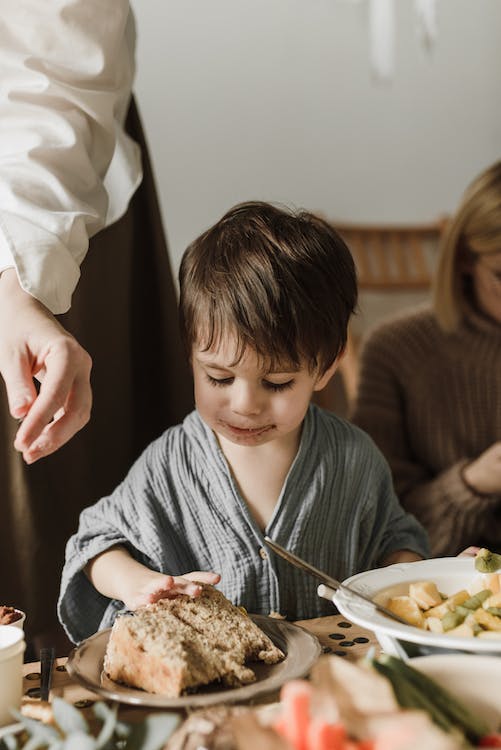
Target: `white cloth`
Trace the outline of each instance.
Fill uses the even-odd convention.
[[[87,251],[89,237],[122,216],[142,177],[139,147],[125,133],[123,127],[131,94],[134,71],[135,30],[129,0],[0,0],[0,271],[15,265],[22,287],[46,305],[54,314],[68,311],[80,273],[79,267]]]

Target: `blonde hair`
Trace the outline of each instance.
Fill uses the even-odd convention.
[[[465,279],[468,275],[467,267],[477,260],[478,255],[501,252],[501,161],[498,161],[482,173],[469,185],[455,214],[446,225],[441,241],[438,265],[434,280],[433,303],[436,318],[442,329],[449,332],[456,330],[464,317],[466,306],[466,288]]]

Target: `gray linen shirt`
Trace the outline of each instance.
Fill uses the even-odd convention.
[[[219,587],[230,600],[255,613],[278,612],[293,620],[332,614],[332,605],[316,595],[318,581],[268,552],[261,531],[240,494],[214,433],[194,411],[179,425],[169,429],[146,449],[114,493],[81,512],[78,532],[68,540],[58,608],[59,617],[70,638],[76,643],[102,628],[109,627],[123,603],[106,598],[92,586],[82,569],[98,554],[118,543],[126,547],[133,557],[153,569],[177,576],[196,569],[222,573]],[[265,534],[339,580],[361,571],[377,567],[386,556],[398,549],[408,549],[427,557],[428,545],[426,534],[414,517],[404,512],[394,493],[388,465],[370,438],[357,427],[311,404],[305,418],[298,453],[290,469]]]

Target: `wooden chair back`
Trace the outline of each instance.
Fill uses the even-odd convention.
[[[400,290],[427,289],[431,284],[438,242],[445,222],[441,219],[434,223],[419,225],[360,225],[331,222],[349,246],[355,261],[360,290]]]
[[[439,242],[447,221],[447,217],[442,217],[431,223],[410,225],[361,225],[334,221],[330,222],[344,239],[353,255],[356,267],[360,297],[363,298],[364,292],[382,292],[386,293],[425,290],[430,288],[433,276]],[[360,338],[355,335],[350,326],[346,351],[336,375],[326,389],[315,395],[315,402],[323,407],[348,416],[357,392],[359,366],[358,359]]]

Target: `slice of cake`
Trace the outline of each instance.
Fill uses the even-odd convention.
[[[176,698],[184,692],[215,681],[220,681],[227,686],[234,687],[252,682],[257,678],[246,662],[259,661],[272,665],[284,658],[284,654],[254,622],[215,588],[202,583],[202,594],[194,598],[182,595],[140,608],[133,613],[117,617],[111,632],[104,659],[104,671],[112,680],[150,692]]]

